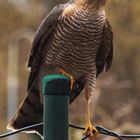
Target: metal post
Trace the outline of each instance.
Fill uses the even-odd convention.
[[[44,102],[44,132],[44,140],[68,140],[68,113],[69,97],[69,93],[70,83],[68,78],[62,75],[48,75],[43,78],[43,84]]]

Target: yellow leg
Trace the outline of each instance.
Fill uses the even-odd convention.
[[[75,81],[73,76],[62,69],[60,67],[60,73],[61,73],[66,76],[70,78],[71,82],[70,89],[72,90],[73,89],[73,85]]]
[[[93,135],[98,133],[98,130],[94,127],[92,125],[90,121],[90,111],[89,106],[90,102],[87,101],[87,112],[86,116],[87,114],[86,119],[86,127],[83,133],[85,135],[91,134],[90,135],[90,140],[92,140],[93,136]]]

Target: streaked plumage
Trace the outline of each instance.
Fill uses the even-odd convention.
[[[41,24],[38,29],[35,36],[32,46],[33,46],[30,57],[28,65],[31,69],[28,84],[28,94],[19,108],[17,112],[9,124],[8,128],[13,129],[18,129],[25,126],[40,122],[42,122],[43,107],[42,104],[42,87],[41,83],[43,75],[51,74],[55,74],[60,73],[59,69],[61,68],[67,72],[73,75],[76,80],[73,87],[71,97],[71,102],[80,94],[82,90],[86,91],[86,97],[89,101],[94,92],[95,87],[96,77],[102,72],[104,68],[107,70],[110,68],[112,61],[113,54],[112,35],[112,30],[110,24],[106,18],[104,8],[105,0],[74,0],[76,1],[71,1],[65,4],[62,4],[54,8]],[[33,129],[38,132],[42,135],[42,127],[38,128]]]

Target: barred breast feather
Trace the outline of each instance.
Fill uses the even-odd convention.
[[[46,46],[44,50],[46,51],[44,61],[45,59],[45,64],[50,64],[48,63],[55,64],[59,64],[63,67],[65,68],[70,67],[67,69],[71,69],[75,68],[72,66],[77,66],[77,69],[81,69],[82,66],[83,68],[83,74],[87,66],[92,66],[92,62],[95,61],[97,51],[101,42],[101,37],[103,32],[103,28],[105,21],[105,19],[104,12],[91,13],[90,11],[79,10],[74,12],[73,15],[69,16],[62,16],[60,17],[55,29],[51,35],[47,45]],[[74,71],[72,70],[76,75],[79,74],[75,72],[76,68]],[[66,62],[66,67],[65,65]],[[84,67],[85,64],[85,69]]]
[[[83,9],[75,9],[72,14],[71,13],[68,17],[67,15],[63,15],[59,17],[58,22],[55,28],[55,29],[51,35],[47,45],[44,50],[47,53],[44,53],[43,65],[47,65],[52,64],[64,69],[64,70],[78,78],[81,76],[85,76],[87,84],[92,91],[90,92],[93,92],[95,86],[96,72],[96,58],[97,52],[101,43],[101,39],[103,31],[104,24],[106,20],[105,14],[104,10],[94,11],[87,10]]]

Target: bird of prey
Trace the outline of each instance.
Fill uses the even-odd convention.
[[[86,128],[84,134],[90,133],[91,138],[93,135],[93,129],[97,134],[97,131],[92,125],[90,121],[90,110],[89,106],[92,96],[95,91],[95,87],[96,79],[103,70],[107,70],[111,67],[113,54],[113,35],[111,26],[109,22],[106,17],[105,9],[106,0],[72,0],[64,4],[61,4],[55,7],[44,20],[39,27],[36,33],[32,44],[32,48],[29,60],[28,66],[30,69],[30,74],[28,82],[28,93],[13,118],[9,123],[8,128],[13,130],[17,129],[37,123],[42,122],[43,114],[42,87],[42,78],[47,75],[52,74],[65,74],[71,78],[71,95],[70,104],[81,92],[85,92],[85,98],[87,103],[86,120]],[[43,131],[41,126],[28,131],[34,131],[42,136]]]

